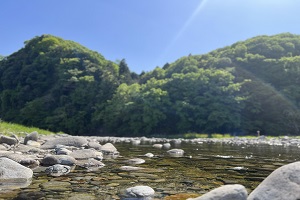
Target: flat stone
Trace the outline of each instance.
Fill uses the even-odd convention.
[[[86,138],[78,136],[69,136],[65,137],[61,137],[53,139],[51,139],[45,142],[41,147],[43,149],[53,149],[58,145],[64,145],[68,146],[81,147],[88,144],[88,142]]]

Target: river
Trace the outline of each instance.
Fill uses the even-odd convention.
[[[299,148],[294,146],[259,144],[208,142],[183,142],[178,144],[171,143],[172,147],[182,149],[186,152],[183,157],[170,157],[167,153],[167,149],[161,149],[153,148],[151,143],[144,143],[136,145],[127,142],[117,143],[114,144],[120,153],[120,156],[114,159],[108,159],[102,160],[106,167],[93,171],[89,171],[79,167],[73,167],[72,172],[64,176],[58,177],[52,177],[48,176],[43,172],[44,168],[41,167],[34,169],[34,176],[31,184],[27,187],[4,192],[0,193],[0,198],[5,199],[68,199],[73,200],[78,199],[82,200],[87,199],[119,199],[120,192],[126,188],[138,185],[144,185],[152,187],[155,191],[155,199],[181,199],[198,196],[224,184],[231,184],[235,183],[244,185],[250,193],[266,176],[279,167],[299,160]],[[143,158],[146,162],[137,166],[144,168],[143,170],[131,171],[123,171],[119,169],[121,166],[128,165],[125,161],[132,158]],[[152,158],[144,157],[143,155],[150,152],[156,155]]]

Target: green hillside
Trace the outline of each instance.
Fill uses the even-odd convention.
[[[72,134],[89,135],[132,135],[130,136],[180,134],[190,132],[211,133],[253,134],[259,129],[262,134],[275,135],[299,135],[300,121],[299,107],[300,93],[299,85],[300,79],[300,36],[286,33],[272,36],[260,36],[219,49],[203,55],[191,55],[181,58],[176,61],[140,75],[131,72],[124,59],[118,63],[108,61],[100,54],[90,50],[74,42],[49,35],[44,35],[25,42],[24,48],[0,61],[0,107],[2,120],[20,123],[25,125],[38,127],[56,132],[61,131]]]

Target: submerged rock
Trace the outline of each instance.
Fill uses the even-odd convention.
[[[248,196],[246,188],[242,185],[236,184],[232,184],[234,185],[228,185],[222,186],[211,191],[199,197],[195,198],[190,198],[187,200],[247,200],[247,196]]]
[[[123,171],[135,171],[142,170],[145,169],[141,167],[127,166],[121,166],[119,169]]]
[[[155,193],[155,192],[151,187],[147,186],[134,186],[136,187],[127,188],[121,195],[121,200],[151,200],[153,197]]]
[[[166,152],[172,157],[182,157],[184,154],[184,150],[180,149],[172,149]]]
[[[60,176],[68,174],[71,170],[71,167],[69,166],[57,164],[52,166],[47,167],[45,171],[48,175],[55,176]]]
[[[296,162],[281,167],[277,169],[268,176],[253,192],[251,192],[248,199],[251,200],[267,200],[271,199],[273,200],[292,199],[297,200],[295,199],[300,199],[300,162]]]
[[[145,160],[140,158],[132,158],[134,159],[130,159],[126,161],[125,162],[129,164],[136,165],[140,164],[145,163]]]

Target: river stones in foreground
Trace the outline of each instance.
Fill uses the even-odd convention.
[[[134,186],[136,187],[127,188],[121,195],[121,200],[151,200],[153,197],[155,193],[155,192],[151,187],[147,186]]]
[[[7,180],[9,181],[11,179],[22,179],[27,180],[31,179],[33,175],[33,171],[30,169],[26,167],[25,167],[18,163],[10,159],[5,157],[1,157],[0,160],[0,182]]]
[[[300,162],[296,162],[281,167],[277,169],[268,176],[254,191],[250,194],[248,199],[251,200],[270,200],[268,199],[276,200],[289,199],[293,200],[300,199]]]
[[[247,195],[248,197],[247,191],[244,186],[238,184],[234,184],[232,185],[225,185],[215,189],[199,197],[195,198],[190,198],[187,200],[247,200]]]

